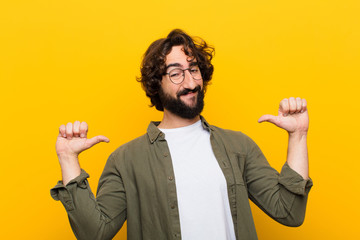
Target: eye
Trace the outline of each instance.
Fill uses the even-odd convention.
[[[192,73],[198,73],[199,71],[199,67],[197,66],[192,67],[190,70]]]
[[[172,73],[171,72],[170,77],[177,77],[181,75],[178,73]]]
[[[173,69],[175,70],[170,71],[169,76],[172,78],[178,78],[182,76],[182,70],[178,69]]]

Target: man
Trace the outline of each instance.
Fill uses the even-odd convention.
[[[313,182],[308,177],[307,137],[308,125],[308,115],[305,99],[296,98],[285,99],[281,101],[278,116],[263,115],[258,122],[268,121],[289,132],[289,140],[287,161],[279,174],[270,166],[256,144],[248,137],[241,133],[223,129],[210,125],[200,114],[204,105],[203,100],[206,87],[212,77],[213,69],[211,62],[213,51],[204,41],[197,43],[181,30],[174,30],[166,38],[155,41],[146,52],[142,64],[140,81],[153,106],[164,112],[162,122],[151,122],[146,134],[120,147],[112,153],[107,162],[99,182],[96,200],[90,189],[85,171],[80,169],[78,158],[79,153],[100,142],[109,142],[107,138],[101,135],[87,140],[87,126],[85,122],[76,122],[60,126],[56,148],[62,171],[62,180],[51,191],[53,198],[62,202],[67,211],[72,228],[78,239],[111,239],[127,219],[128,239],[191,239],[257,239],[248,199],[249,198],[273,219],[285,225],[300,226],[304,219],[307,197]]]

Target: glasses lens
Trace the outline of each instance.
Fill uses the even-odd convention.
[[[180,69],[174,69],[170,71],[169,74],[170,79],[175,83],[177,83],[182,82],[183,78],[183,71]]]
[[[200,80],[201,78],[201,74],[200,70],[198,66],[195,66],[191,68],[190,71],[190,72],[192,76],[195,80]]]

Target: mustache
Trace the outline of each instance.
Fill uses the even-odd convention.
[[[180,96],[185,95],[189,93],[193,93],[200,92],[201,90],[201,88],[199,84],[198,86],[197,86],[193,89],[184,89],[181,91],[177,93],[177,97],[179,98]]]

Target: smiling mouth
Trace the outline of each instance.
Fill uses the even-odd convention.
[[[198,86],[191,90],[192,89],[185,89],[183,90],[178,93],[177,92],[177,97],[179,98],[184,95],[185,96],[195,96],[201,89],[201,88],[198,84]]]
[[[191,97],[192,96],[196,96],[197,92],[189,92],[189,93],[181,95],[182,96]]]

